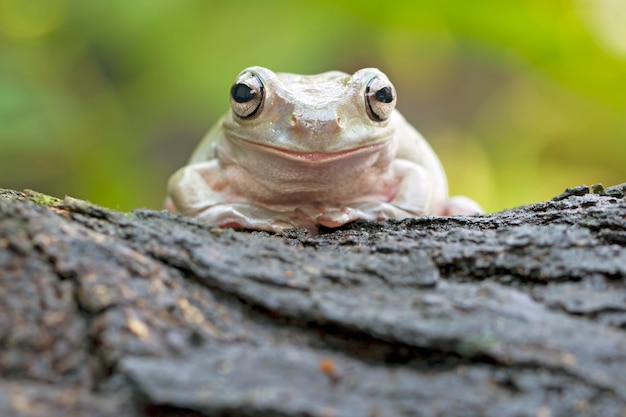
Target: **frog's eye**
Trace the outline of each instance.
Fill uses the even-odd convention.
[[[389,118],[395,107],[396,101],[395,91],[393,85],[383,77],[374,77],[368,83],[365,90],[365,99],[367,114],[374,121],[383,121]]]
[[[233,111],[239,118],[250,118],[259,112],[263,105],[264,99],[264,87],[262,82],[258,76],[251,72],[244,72],[233,85],[230,91],[231,105]]]

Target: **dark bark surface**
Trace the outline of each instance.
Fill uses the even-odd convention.
[[[0,191],[0,416],[312,416],[316,417],[443,416],[626,416],[626,184],[604,190],[581,185],[550,201],[479,217],[423,218],[377,223],[359,222],[314,236],[298,230],[277,234],[214,229],[165,212],[139,210],[127,215],[73,199],[57,200],[32,192]]]

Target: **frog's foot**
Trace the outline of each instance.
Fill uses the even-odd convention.
[[[374,221],[387,219],[391,218],[396,219],[402,219],[413,216],[412,214],[393,205],[388,203],[378,202],[364,202],[342,207],[333,207],[318,205],[311,207],[297,209],[307,213],[305,214],[317,224],[329,228],[335,228],[359,219]]]
[[[319,204],[297,207],[293,215],[298,219],[298,223],[303,227],[312,228],[308,225],[319,225],[331,228],[335,228],[347,223],[355,219],[351,213],[349,208],[345,207],[341,208],[337,207],[332,207],[321,204]]]
[[[293,228],[297,226],[290,218],[290,213],[277,212],[257,205],[245,203],[235,203],[231,204],[220,204],[209,207],[195,216],[199,221],[221,227],[227,227],[267,231],[272,232],[282,232],[284,229]]]
[[[456,196],[448,199],[443,210],[442,215],[446,216],[471,215],[481,214],[485,212],[480,205],[471,199],[467,197],[463,196]]]

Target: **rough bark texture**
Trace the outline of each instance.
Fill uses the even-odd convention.
[[[126,215],[70,198],[61,201],[32,192],[0,191],[0,416],[306,416],[323,417],[436,416],[603,416],[626,417],[626,184],[608,189],[576,187],[551,201],[478,217],[424,218],[378,223],[359,222],[312,237],[301,230],[275,235],[214,229],[165,212],[141,210]]]

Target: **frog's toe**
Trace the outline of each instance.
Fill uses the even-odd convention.
[[[298,226],[292,223],[288,222],[276,221],[271,221],[260,225],[254,229],[259,230],[263,230],[271,232],[280,233],[287,229],[292,229]]]
[[[345,224],[355,220],[360,217],[356,211],[350,208],[346,207],[339,209],[333,209],[327,210],[322,214],[316,218],[316,223],[322,226],[330,228],[334,228],[339,227]]]

